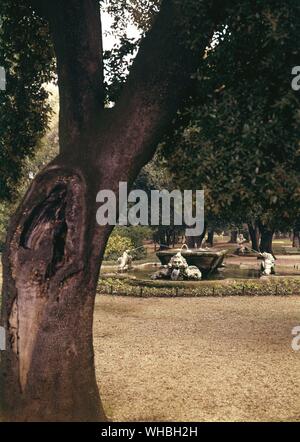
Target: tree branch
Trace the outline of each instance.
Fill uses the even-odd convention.
[[[192,83],[191,75],[196,69],[214,32],[216,24],[221,21],[229,0],[200,1],[188,0],[183,4],[178,0],[163,0],[161,7],[153,26],[143,41],[122,94],[114,109],[105,117],[101,110],[103,106],[103,77],[100,12],[98,0],[54,0],[50,2],[43,0],[30,0],[34,7],[48,19],[53,36],[58,66],[58,80],[60,92],[60,138],[61,152],[85,162],[89,169],[92,157],[93,165],[110,179],[112,170],[122,164],[123,170],[120,177],[132,181],[142,166],[151,158],[164,131],[170,123],[184,100],[188,95]],[[201,36],[195,44],[189,39],[196,34]],[[190,9],[196,5],[196,18]],[[97,131],[98,140],[92,136]]]
[[[141,167],[150,160],[157,147],[163,133],[171,122],[184,100],[188,97],[192,82],[191,76],[196,70],[210,42],[217,25],[222,21],[228,2],[199,0],[197,7],[199,14],[198,18],[193,17],[187,7],[189,1],[183,3],[176,0],[163,0],[161,8],[152,28],[143,41],[133,65],[126,85],[120,98],[112,112],[111,119],[114,129],[110,134],[111,138],[104,143],[110,147],[107,156],[108,168],[110,175],[115,162],[118,168],[122,170],[120,180],[129,174],[128,182],[132,182]],[[190,39],[196,28],[196,34],[201,36],[194,48]],[[103,171],[103,155],[99,166]],[[103,150],[103,141],[100,146]]]
[[[60,147],[62,152],[70,150],[75,151],[83,133],[90,130],[91,122],[103,107],[104,92],[102,48],[102,36],[99,0],[54,0],[50,1],[44,0],[30,0],[32,7],[48,21],[53,38],[55,51],[57,59],[57,69],[60,98]]]

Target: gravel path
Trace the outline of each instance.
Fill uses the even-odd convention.
[[[98,296],[96,303],[94,333],[95,358],[98,383],[108,417],[115,421],[250,421],[300,421],[300,352],[294,352],[291,348],[291,329],[300,323],[300,297],[255,298],[243,297],[216,298],[144,299],[103,296]]]

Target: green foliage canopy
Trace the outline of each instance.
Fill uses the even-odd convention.
[[[21,176],[23,160],[33,155],[38,141],[45,133],[47,127],[50,109],[47,99],[49,95],[44,85],[54,79],[54,55],[49,36],[47,25],[25,5],[15,0],[2,0],[0,11],[0,65],[6,69],[7,85],[6,91],[0,91],[0,199],[8,199],[12,197],[14,188]]]
[[[292,222],[299,212],[300,192],[300,94],[291,89],[292,67],[299,64],[300,4],[296,1],[253,1],[245,0],[236,4],[223,28],[223,32],[215,35],[215,41],[195,76],[195,90],[191,101],[184,112],[180,113],[174,127],[174,131],[164,144],[163,153],[166,163],[182,188],[203,187],[206,193],[206,210],[215,216],[239,221],[259,217],[264,222],[278,228]]]

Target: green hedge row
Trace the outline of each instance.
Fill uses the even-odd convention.
[[[216,297],[231,296],[283,296],[300,295],[300,278],[292,278],[277,278],[266,280],[251,281],[247,280],[228,280],[223,283],[217,282],[208,282],[204,281],[185,288],[183,284],[177,286],[165,285],[157,286],[149,284],[145,285],[124,279],[110,278],[99,280],[98,291],[99,294],[106,294],[124,296],[155,297],[201,297],[212,296]]]

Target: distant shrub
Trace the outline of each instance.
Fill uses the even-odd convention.
[[[119,235],[120,234],[113,233],[110,237],[108,243],[106,247],[104,258],[106,260],[116,260],[121,256],[124,251],[134,249],[134,244],[133,242],[130,238]]]
[[[143,246],[143,241],[151,238],[152,231],[149,227],[143,226],[117,226],[114,230],[109,240],[104,259],[108,260],[117,259],[124,251],[124,250],[129,249],[131,252],[132,257],[136,260],[145,258],[147,253],[146,249]],[[131,246],[127,246],[123,251],[122,245],[120,238],[125,239],[130,241]],[[110,251],[110,247],[112,244],[116,244],[116,249],[112,256]],[[117,257],[115,259],[116,253],[119,253]],[[119,243],[121,246],[117,247]],[[116,240],[113,238],[117,238]]]

